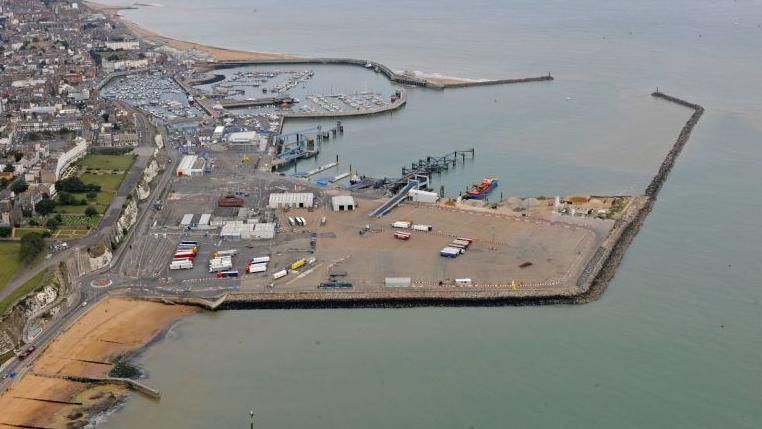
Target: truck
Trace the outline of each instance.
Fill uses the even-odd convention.
[[[464,250],[456,248],[450,247],[444,247],[440,252],[440,256],[444,257],[455,258],[460,255],[463,251]]]
[[[176,261],[172,261],[170,264],[169,269],[171,270],[192,269],[193,267],[193,262],[189,260],[178,260]]]
[[[197,247],[188,245],[180,245],[176,247],[176,252],[192,252],[197,255],[198,251]]]
[[[433,230],[433,228],[431,225],[415,224],[411,226],[413,230],[420,231],[429,232]]]
[[[459,278],[454,280],[456,285],[466,286],[470,286],[473,284],[472,279],[468,278]]]
[[[239,276],[239,272],[236,270],[232,270],[228,271],[223,271],[217,272],[216,276],[218,279],[223,278],[235,278]]]
[[[267,264],[249,264],[247,267],[247,273],[253,274],[254,273],[261,273],[266,272],[267,268]]]
[[[406,221],[396,221],[391,224],[392,228],[406,229],[410,229],[412,222]]]
[[[267,263],[270,262],[270,257],[268,256],[264,256],[262,257],[255,257],[251,258],[250,263],[253,264]]]
[[[296,261],[290,265],[290,269],[292,270],[296,270],[302,267],[306,264],[306,260],[305,259],[301,259],[297,261]]]

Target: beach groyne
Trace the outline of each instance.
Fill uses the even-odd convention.
[[[273,65],[326,64],[359,66],[377,71],[387,77],[390,81],[405,85],[438,89],[493,85],[510,84],[546,81],[550,81],[554,79],[551,74],[542,76],[508,79],[469,81],[463,81],[439,82],[435,79],[430,79],[412,75],[398,73],[387,66],[376,61],[347,58],[284,58],[280,59],[270,59],[239,61],[209,62],[199,68],[209,70],[232,68],[253,65]]]
[[[160,399],[161,395],[159,390],[146,385],[138,381],[126,378],[106,377],[92,377],[75,375],[47,374],[33,373],[35,376],[49,378],[57,378],[69,381],[87,384],[100,384],[121,386],[140,393],[151,399]]]

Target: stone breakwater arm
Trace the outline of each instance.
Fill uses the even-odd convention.
[[[588,302],[598,298],[613,278],[616,271],[622,260],[627,249],[639,231],[642,225],[653,208],[657,196],[682,150],[688,141],[694,129],[704,112],[704,107],[657,91],[651,95],[694,110],[694,112],[683,127],[675,142],[660,166],[658,171],[645,191],[645,200],[634,212],[631,220],[620,219],[615,226],[615,230],[621,230],[620,234],[612,244],[608,252],[601,256],[602,262],[586,292],[579,295],[576,299],[577,303]]]
[[[271,59],[240,61],[231,61],[208,63],[201,68],[212,70],[252,65],[272,65],[295,64],[329,64],[350,65],[366,67],[369,65],[380,73],[384,74],[390,81],[407,85],[438,89],[507,84],[524,83],[542,81],[550,81],[554,79],[551,74],[541,76],[522,78],[456,82],[438,82],[434,79],[430,79],[398,73],[387,66],[379,62],[348,58],[286,58],[282,59]]]

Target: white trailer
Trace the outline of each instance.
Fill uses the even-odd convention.
[[[171,270],[192,269],[193,267],[193,263],[189,260],[175,260],[170,263],[169,269]]]
[[[412,229],[418,231],[423,231],[428,232],[433,230],[433,228],[431,225],[415,224],[413,226],[412,224]]]
[[[267,264],[252,264],[247,267],[247,272],[250,273],[259,273],[266,272],[267,270]]]
[[[395,221],[390,225],[394,228],[404,229],[408,229],[411,227],[412,223],[407,221]]]
[[[213,255],[215,257],[229,256],[233,256],[237,254],[239,250],[233,249],[229,250],[222,250],[214,252]]]
[[[270,258],[269,256],[265,256],[263,257],[253,257],[250,261],[251,264],[257,264],[266,263],[270,262]]]
[[[282,270],[273,274],[273,280],[277,280],[284,277],[288,274],[287,270]]]

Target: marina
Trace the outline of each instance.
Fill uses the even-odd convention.
[[[169,122],[186,119],[190,120],[199,119],[205,116],[203,112],[171,77],[159,72],[132,74],[113,79],[101,92],[102,96],[130,104],[163,120]]]

